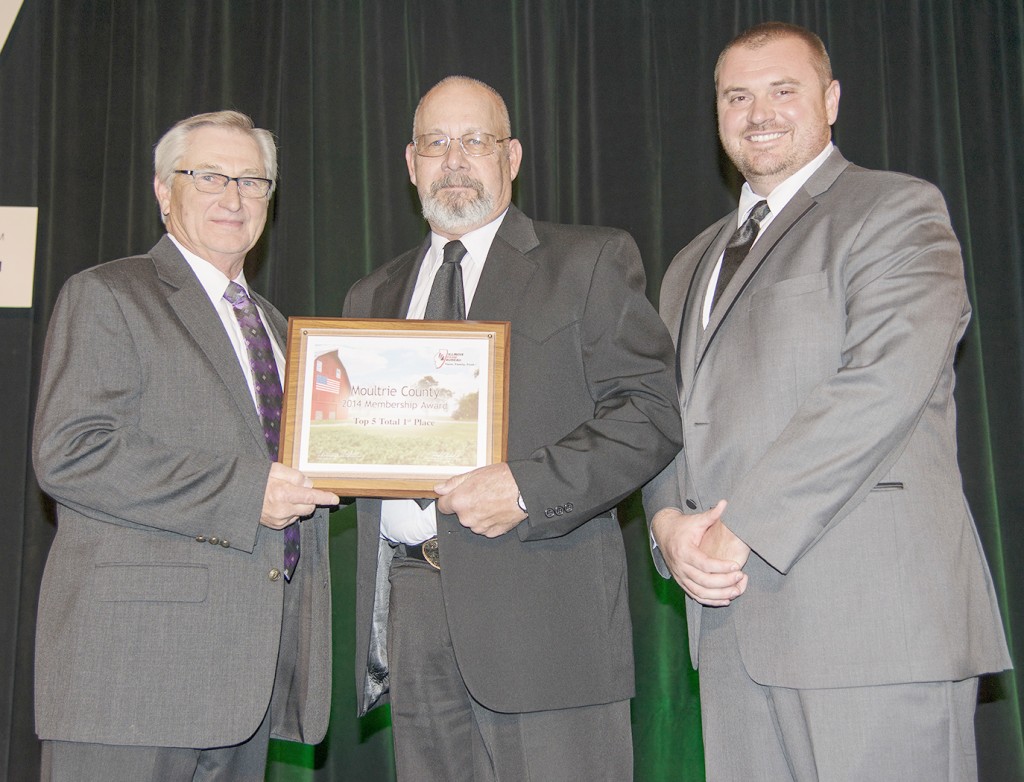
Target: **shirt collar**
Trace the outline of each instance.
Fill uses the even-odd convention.
[[[507,208],[499,216],[487,224],[471,231],[458,238],[466,248],[470,262],[474,265],[478,263],[482,265],[486,259],[495,236],[508,210]],[[440,264],[443,253],[443,248],[450,240],[431,231],[431,252]],[[463,264],[467,263],[464,258]]]
[[[212,302],[216,305],[222,298],[230,281],[219,269],[186,248],[172,235],[168,233],[168,236],[181,253],[193,271]],[[234,281],[246,289],[247,294],[250,292],[242,270]]]
[[[741,225],[755,204],[766,199],[772,216],[779,214],[797,192],[827,159],[834,149],[834,144],[830,141],[820,153],[812,160],[774,188],[766,198],[753,192],[748,183],[744,182],[741,189],[737,219],[737,226]]]

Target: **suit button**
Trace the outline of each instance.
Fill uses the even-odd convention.
[[[209,543],[214,545],[218,545],[220,543],[220,539],[214,536],[209,538]]]
[[[201,542],[199,543],[206,542],[206,539],[207,540],[205,536],[200,534],[195,537],[196,542]]]
[[[228,540],[224,539],[223,538],[220,542],[221,546],[226,548],[230,545]]]
[[[560,516],[564,514],[565,512],[564,508],[560,506],[556,506],[554,509],[554,512],[556,516]]]
[[[686,499],[685,503],[687,507],[688,508],[692,510],[696,510],[697,506],[695,502],[691,499]]]
[[[555,510],[551,508],[547,508],[545,511],[545,516],[548,518],[553,518],[555,514]]]
[[[574,505],[571,503],[566,503],[564,507],[566,513],[571,513],[574,509]]]
[[[269,571],[268,577],[271,581],[275,581],[279,580],[281,574],[280,569],[274,568]]]

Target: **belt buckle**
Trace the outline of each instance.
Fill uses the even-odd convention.
[[[422,543],[422,551],[425,561],[436,570],[440,570],[439,546],[437,537],[432,537]]]

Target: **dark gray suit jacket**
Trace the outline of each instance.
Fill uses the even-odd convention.
[[[670,339],[644,293],[644,273],[634,241],[622,230],[566,226],[534,222],[511,206],[493,241],[468,318],[512,323],[508,462],[532,515],[513,530],[492,540],[462,528],[454,516],[438,515],[442,589],[459,668],[473,697],[492,710],[515,713],[626,700],[634,693],[631,630],[627,599],[624,547],[613,507],[664,466],[676,452],[680,439]],[[380,500],[359,500],[356,673],[361,712],[372,707],[387,683],[367,674],[376,582],[388,567],[387,546],[379,547]],[[429,239],[354,285],[346,300],[344,314],[351,317],[405,317],[421,262],[430,246]]]
[[[258,525],[270,462],[259,419],[235,352],[207,295],[174,244],[165,236],[148,254],[101,265],[69,278],[56,303],[46,343],[34,435],[34,463],[40,486],[57,501],[58,527],[42,580],[36,646],[36,727],[40,738],[113,744],[203,747],[231,745],[247,739],[260,724],[270,702],[278,654],[285,581],[269,577],[283,562],[283,533]],[[330,591],[325,514],[301,524],[302,628],[294,713],[275,708],[274,734],[315,744],[325,734],[330,704]],[[282,345],[286,321],[266,300],[254,295]],[[285,682],[274,699],[289,694]]]
[[[741,654],[750,677],[762,684],[793,688],[827,688],[960,679],[1010,666],[993,586],[962,490],[956,455],[953,358],[970,315],[960,253],[941,195],[932,185],[908,176],[853,167],[836,150],[765,230],[721,296],[706,330],[700,327],[700,307],[711,271],[736,225],[735,212],[710,227],[677,255],[663,280],[660,313],[678,341],[684,447],[673,463],[644,490],[648,519],[665,506],[700,512],[727,498],[724,522],[751,547],[748,590],[731,605]],[[697,665],[702,612],[712,610],[687,599],[691,657]],[[658,551],[655,563],[669,576]]]

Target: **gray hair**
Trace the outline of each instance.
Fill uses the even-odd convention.
[[[154,155],[154,172],[163,184],[170,188],[173,172],[179,165],[186,151],[189,135],[200,127],[213,126],[236,130],[247,134],[255,141],[260,151],[267,179],[272,180],[271,194],[276,185],[277,165],[277,150],[273,134],[268,130],[256,128],[250,117],[237,111],[226,110],[222,111],[199,114],[180,121],[167,131],[156,144]]]

